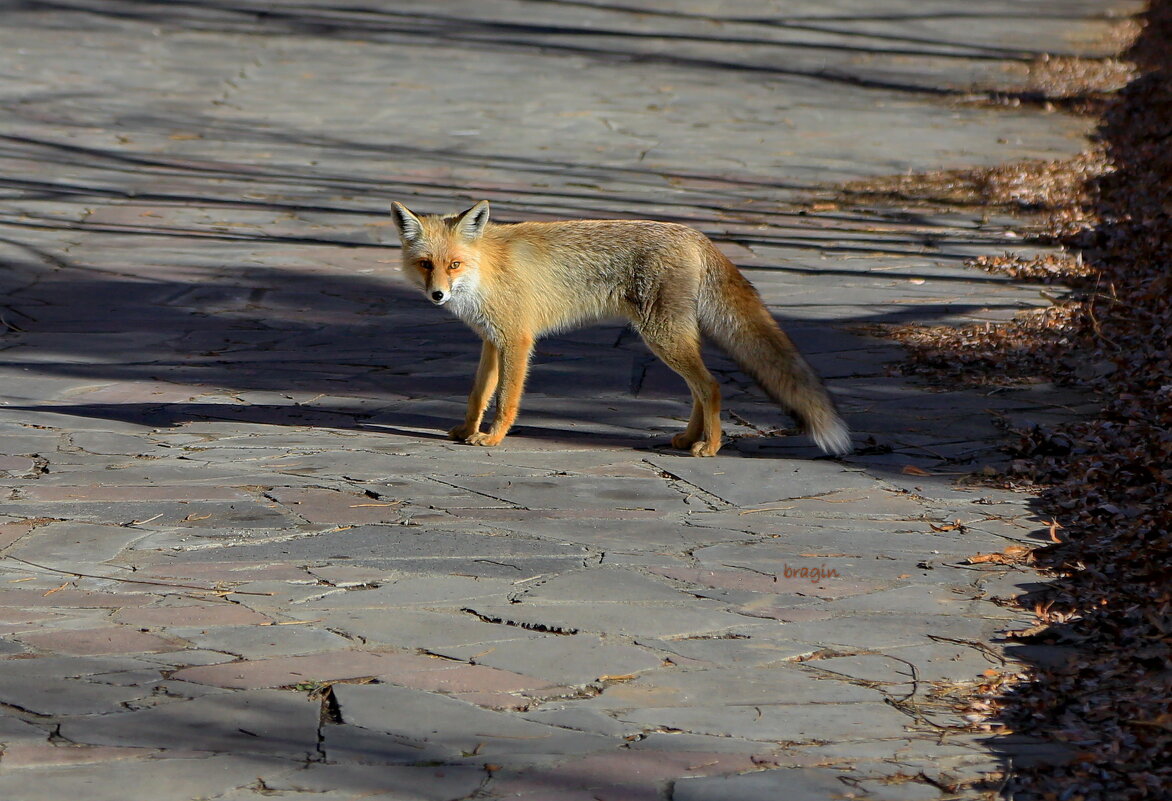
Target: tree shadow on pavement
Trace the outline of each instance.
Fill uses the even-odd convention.
[[[695,224],[725,244],[829,256],[826,269],[769,258],[747,265],[773,278],[833,282],[859,274],[834,262],[846,255],[923,256],[926,230],[965,248],[989,244],[931,219],[827,212],[834,236],[812,232],[802,215],[776,198],[823,187],[695,170],[598,165],[582,161],[367,141],[257,122],[233,122],[135,107],[119,119],[166,142],[182,129],[278,155],[263,162],[214,150],[176,155],[151,145],[114,147],[72,143],[69,135],[0,135],[0,154],[23,168],[0,179],[9,213],[0,218],[0,369],[19,378],[4,388],[0,426],[67,425],[70,418],[118,422],[152,430],[208,421],[362,431],[387,442],[437,444],[459,415],[479,355],[475,334],[392,277],[398,257],[385,216],[388,199],[407,198],[426,211],[449,210],[455,199],[501,198],[502,219],[595,215],[634,187],[621,212]],[[787,63],[777,52],[876,54],[951,60],[1027,60],[1033,52],[879,32],[864,37],[840,20],[780,19],[771,25],[807,38],[794,41],[746,40],[740,57],[706,53],[709,38],[684,28],[680,34],[642,37],[617,24],[606,30],[459,19],[434,10],[395,14],[376,8],[318,9],[288,2],[28,2],[22,11],[84,14],[112,25],[127,19],[203,32],[291,31],[336,40],[450,42],[528,52],[550,50],[617,63],[657,63],[693,69],[954,97],[954,88]],[[604,326],[551,338],[540,345],[517,436],[579,448],[660,446],[688,415],[687,388],[621,328]],[[784,321],[833,388],[842,386],[852,424],[879,449],[892,446],[890,428],[917,443],[979,439],[979,427],[940,433],[940,413],[996,404],[976,389],[935,396],[885,373],[886,346],[833,327],[950,320],[996,306],[985,299],[921,299],[913,303],[830,310],[819,301],[786,296],[787,311],[802,311],[799,324]],[[766,432],[789,424],[725,358],[713,358],[733,410],[744,410]],[[353,747],[356,760],[396,759],[404,750],[388,737],[373,737]],[[992,280],[981,273],[962,278],[910,267],[898,278],[985,287]],[[869,474],[898,478],[909,460],[901,453],[860,463]],[[150,710],[163,734],[187,726],[174,703]],[[429,170],[370,177],[361,168],[378,158]],[[128,737],[110,742],[161,745],[128,725]],[[40,112],[18,107],[14,117],[35,130]],[[875,220],[909,225],[887,236],[874,232]],[[931,462],[973,465],[963,449]],[[329,166],[312,165],[307,154],[322,150],[336,156]],[[683,54],[661,53],[660,40],[698,49]],[[794,455],[792,450],[746,449],[753,456]],[[505,174],[513,185],[481,188]],[[960,262],[959,250],[936,260]],[[557,777],[540,779],[557,791]]]

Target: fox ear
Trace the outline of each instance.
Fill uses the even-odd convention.
[[[402,204],[398,202],[392,202],[391,215],[398,230],[402,242],[406,243],[415,241],[421,238],[423,234],[422,224],[419,218]]]
[[[455,230],[463,237],[470,240],[476,239],[483,233],[489,218],[489,204],[487,200],[482,200],[466,211],[460,214],[454,224]]]

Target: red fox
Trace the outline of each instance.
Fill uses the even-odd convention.
[[[447,307],[483,338],[481,356],[463,423],[449,431],[450,438],[473,445],[494,446],[502,441],[516,418],[536,338],[604,317],[627,317],[651,350],[687,382],[694,401],[686,430],[672,438],[672,445],[698,456],[714,456],[721,447],[720,388],[701,358],[702,334],[720,344],[772,399],[797,416],[824,452],[841,455],[850,452],[850,434],[822,384],[764,306],[756,289],[706,236],[686,226],[661,222],[620,220],[489,223],[489,202],[483,200],[458,215],[418,217],[398,201],[391,208],[402,241],[402,271],[437,305]],[[480,430],[484,412],[498,390],[496,415],[487,433]]]

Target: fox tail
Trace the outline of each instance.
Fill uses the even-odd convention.
[[[822,382],[788,337],[779,327],[761,300],[759,293],[723,254],[712,246],[706,255],[705,276],[699,299],[699,317],[702,332],[721,346],[762,388],[770,397],[797,417],[818,446],[827,454],[844,455],[851,451],[849,429],[838,413]]]

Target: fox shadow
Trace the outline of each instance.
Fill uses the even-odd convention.
[[[0,338],[0,367],[40,377],[11,385],[2,408],[160,428],[211,421],[280,426],[334,428],[422,440],[446,440],[446,431],[460,420],[479,354],[478,337],[463,324],[405,285],[385,263],[397,261],[397,250],[374,246],[353,249],[359,262],[377,265],[365,273],[242,264],[200,268],[187,277],[103,275],[83,264],[66,264],[48,273],[29,261],[11,260],[4,277],[8,330]],[[519,422],[511,438],[583,447],[666,448],[670,435],[686,424],[691,401],[685,382],[652,355],[633,331],[613,320],[540,341]],[[840,383],[864,392],[874,369],[856,370],[872,356],[898,352],[870,338],[830,326],[805,307],[802,322],[781,322],[833,389]],[[726,418],[753,420],[763,441],[797,432],[793,423],[719,350],[708,348],[705,360],[724,386]],[[750,455],[819,455],[803,438],[785,436],[782,450],[741,448]],[[887,406],[913,407],[923,393],[907,384],[883,399]],[[868,323],[900,321],[914,313],[921,322],[932,311],[917,307],[870,317]],[[846,410],[862,437],[881,435],[882,427]],[[318,253],[327,261],[336,247]],[[955,314],[955,305],[936,312]],[[37,279],[21,286],[20,276]]]

